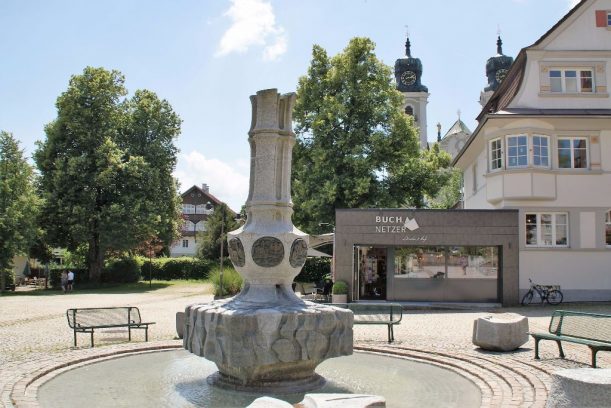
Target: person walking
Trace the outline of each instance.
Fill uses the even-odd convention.
[[[67,289],[70,293],[72,291],[73,287],[74,277],[74,273],[70,270],[67,275]]]
[[[61,286],[64,294],[65,292],[66,294],[68,282],[68,275],[66,271],[64,270],[61,275]]]

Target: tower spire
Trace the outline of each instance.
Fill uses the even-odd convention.
[[[405,53],[408,58],[411,58],[411,43],[409,39],[409,29],[407,25],[405,26],[406,32],[406,38],[405,49]]]
[[[502,41],[500,35],[498,35],[497,42],[497,54],[499,55],[503,55],[502,48]]]
[[[409,38],[410,37],[406,37],[405,50],[406,56],[409,58],[411,58],[411,44]]]

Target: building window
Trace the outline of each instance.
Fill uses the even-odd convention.
[[[593,93],[593,69],[552,69],[549,71],[550,87],[551,92],[560,93]]]
[[[187,240],[182,240],[182,247],[184,248],[188,248],[189,241]]]
[[[195,225],[192,221],[188,220],[187,219],[184,223],[183,228],[184,231],[194,231],[195,229]]]
[[[525,223],[526,239],[526,246],[535,247],[568,247],[568,213],[526,213]]]
[[[502,168],[502,141],[500,138],[490,141],[490,170],[497,170]]]
[[[607,26],[611,26],[611,13],[608,12],[607,15]]]
[[[406,114],[410,116],[414,116],[414,111],[412,106],[411,105],[407,105],[405,109],[405,114]]]
[[[476,193],[478,188],[477,183],[477,163],[474,163],[472,169],[473,188],[473,193]]]
[[[442,247],[430,246],[395,247],[395,267],[394,274],[395,279],[439,279],[443,278],[474,279],[497,279],[499,262],[498,247],[472,246]]]
[[[533,166],[542,167],[549,167],[549,139],[547,136],[533,135],[532,140],[533,151],[532,156],[532,162]]]
[[[198,231],[204,231],[206,230],[205,226],[205,222],[203,221],[201,221],[195,224],[195,230]]]
[[[520,135],[516,136],[507,136],[507,168],[523,167],[527,166],[528,162],[528,137],[525,135]]]
[[[186,214],[195,214],[195,205],[191,204],[183,204],[183,213]]]
[[[607,246],[611,247],[611,210],[608,210],[606,214],[605,225],[605,241]]]
[[[205,214],[205,204],[200,204],[196,205],[195,213],[198,214]]]
[[[588,168],[587,147],[587,138],[568,137],[570,138],[558,138],[558,168]]]

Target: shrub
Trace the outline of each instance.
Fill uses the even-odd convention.
[[[338,295],[347,294],[348,294],[348,286],[346,282],[344,281],[339,280],[334,283],[332,289],[332,294]]]
[[[225,267],[223,270],[223,280],[222,278],[223,286],[223,294],[220,293],[220,267],[216,267],[210,274],[210,280],[214,287],[214,296],[225,296],[229,295],[232,296],[236,294],[241,290],[243,282],[242,278],[236,270],[232,267]]]
[[[150,261],[146,258],[142,258],[141,274],[143,280],[149,280],[149,266],[152,279],[166,280],[181,279],[206,279],[213,264],[211,261],[203,259],[187,257],[181,257],[179,258],[157,258]]]
[[[123,258],[121,259],[111,260],[102,272],[101,281],[105,283],[134,283],[139,281],[140,277],[140,265],[136,259],[132,258]]]
[[[7,268],[0,272],[4,274],[5,284],[6,286],[14,284],[15,278],[13,271],[11,268]]]
[[[61,275],[63,271],[62,269],[52,269],[50,270],[49,283],[50,287],[51,287],[55,289],[60,289],[61,287]]]
[[[307,258],[305,263],[301,271],[294,281],[301,282],[319,282],[326,278],[325,277],[331,273],[331,258]]]
[[[88,270],[80,268],[80,269],[65,267],[55,267],[50,269],[49,284],[52,288],[57,290],[61,288],[61,275],[63,271],[67,271],[72,270],[75,275],[75,285],[76,285],[88,282],[89,280]]]

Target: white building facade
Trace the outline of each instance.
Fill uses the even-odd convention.
[[[519,209],[519,287],[522,294],[529,288],[529,278],[536,283],[561,285],[565,301],[588,301],[611,300],[611,101],[607,85],[611,80],[611,0],[583,0],[535,43],[521,50],[503,82],[490,98],[478,118],[479,125],[452,163],[463,171],[465,209]]]

